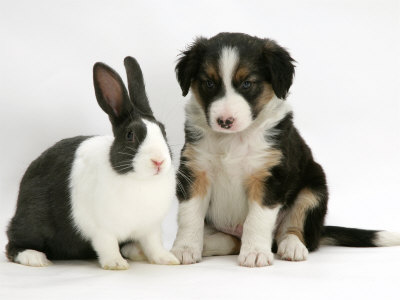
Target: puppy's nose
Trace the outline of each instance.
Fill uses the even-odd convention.
[[[232,126],[235,120],[233,117],[226,118],[220,117],[218,118],[217,119],[217,124],[222,128],[226,129],[230,129]]]
[[[155,166],[159,168],[164,162],[164,160],[157,160],[151,159],[151,160]]]

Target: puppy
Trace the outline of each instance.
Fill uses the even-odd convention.
[[[202,256],[238,254],[239,265],[250,267],[260,267],[272,264],[274,249],[282,259],[294,261],[306,260],[309,251],[316,250],[321,241],[332,244],[358,247],[399,245],[400,235],[387,232],[324,226],[324,220],[327,210],[328,192],[324,170],[313,158],[311,151],[293,124],[291,106],[285,101],[295,73],[294,62],[288,51],[272,40],[259,38],[239,33],[221,33],[209,39],[199,38],[183,52],[176,66],[177,78],[185,97],[191,89],[192,96],[186,106],[185,143],[182,150],[178,176],[177,195],[179,200],[178,231],[172,251],[184,265],[200,261]]]

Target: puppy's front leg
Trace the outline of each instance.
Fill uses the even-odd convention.
[[[202,256],[201,255],[203,247],[204,221],[209,202],[209,197],[195,197],[181,202],[179,206],[178,221],[178,233],[171,252],[175,255],[182,264],[192,264],[200,261]]]
[[[249,200],[249,211],[243,227],[242,244],[238,260],[241,266],[250,267],[261,267],[271,265],[273,261],[273,254],[271,250],[273,236],[273,232],[276,220],[280,208],[279,204],[273,207],[264,206],[256,201]]]

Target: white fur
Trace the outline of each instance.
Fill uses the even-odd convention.
[[[400,245],[400,233],[397,233],[385,231],[381,231],[376,233],[376,239],[375,237],[374,243],[375,245],[380,247],[391,246],[395,246]]]
[[[161,223],[169,208],[175,192],[175,174],[169,158],[168,149],[158,126],[148,121],[144,121],[147,127],[147,135],[141,146],[133,162],[135,171],[124,174],[119,174],[111,167],[109,159],[109,152],[114,138],[110,136],[100,136],[91,138],[83,142],[77,150],[70,177],[72,216],[76,228],[87,240],[91,241],[93,246],[99,257],[100,264],[107,269],[128,269],[128,264],[122,257],[117,243],[131,239],[148,246],[142,248],[150,261],[156,261],[156,256],[165,256],[167,260],[171,260],[161,243]],[[153,158],[166,160],[162,170],[157,176],[151,160]],[[157,252],[147,250],[153,247]]]
[[[263,207],[251,200],[249,207],[249,211],[243,226],[242,246],[241,247],[238,259],[240,265],[248,267],[261,267],[271,265],[273,260],[273,256],[271,248],[275,223],[280,207],[279,205],[274,208]]]
[[[172,250],[171,250],[182,264],[191,264],[200,261],[203,245],[204,219],[209,202],[209,197],[201,198],[196,197],[187,201],[181,202],[179,206],[178,221],[178,232]]]
[[[208,209],[207,216],[218,229],[233,228],[237,225],[243,225],[247,215],[248,209],[248,203],[246,194],[244,188],[244,181],[246,177],[261,167],[268,158],[268,151],[273,145],[273,137],[276,133],[269,129],[273,128],[290,110],[287,103],[275,97],[264,109],[256,120],[244,131],[233,134],[225,134],[216,132],[210,129],[205,122],[198,115],[194,115],[196,111],[197,102],[192,100],[187,109],[187,119],[192,123],[198,124],[198,128],[204,132],[204,138],[200,140],[196,146],[196,165],[203,166],[212,185],[210,197],[214,200],[212,206]]]
[[[252,114],[251,109],[247,101],[239,94],[235,90],[232,85],[232,77],[239,61],[239,56],[237,50],[234,48],[223,48],[221,52],[219,64],[220,66],[221,74],[225,89],[225,93],[222,98],[212,103],[209,109],[211,127],[216,131],[228,133],[232,133],[241,131],[248,127],[252,121]],[[217,123],[218,118],[227,119],[231,117],[235,119],[234,123],[230,129],[222,129]]]
[[[281,258],[282,259],[292,261],[302,261],[307,259],[308,255],[308,251],[304,244],[303,244],[297,236],[292,234],[289,234],[279,243],[278,248],[278,254]]]
[[[156,172],[152,160],[159,161],[164,161],[161,169],[159,175],[169,171],[171,166],[171,160],[168,148],[161,131],[158,125],[152,122],[145,120],[143,120],[146,125],[147,131],[146,139],[142,143],[136,156],[133,163],[134,164],[135,172],[142,177],[153,177]]]
[[[34,250],[29,249],[21,252],[15,257],[14,261],[17,263],[23,264],[24,265],[36,267],[40,267],[49,266],[51,263],[47,258],[45,254],[41,252]]]
[[[192,257],[196,259],[188,259],[186,263],[193,263],[200,259],[200,254],[202,250],[202,238],[205,214],[219,230],[225,231],[245,223],[249,208],[246,194],[244,188],[244,181],[246,176],[259,169],[268,157],[268,151],[273,145],[273,138],[276,133],[271,129],[291,111],[290,106],[284,101],[274,97],[264,108],[256,119],[245,130],[232,134],[226,134],[214,131],[208,125],[202,109],[196,100],[192,98],[186,107],[187,124],[204,136],[196,145],[196,164],[204,169],[212,185],[211,190],[204,199],[191,199],[180,204],[178,224],[179,225],[178,234],[172,250],[176,255],[185,252],[187,257]],[[259,263],[264,265],[270,262],[272,254],[268,253],[266,259]],[[209,199],[213,199],[212,205],[208,207]],[[187,221],[183,221],[182,215],[187,215]],[[205,212],[198,208],[206,206]],[[273,229],[269,227],[271,234]],[[182,262],[182,257],[178,257]]]

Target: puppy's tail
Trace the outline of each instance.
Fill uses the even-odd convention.
[[[368,230],[352,228],[341,227],[333,226],[325,226],[322,235],[320,243],[322,245],[332,245],[352,247],[378,247],[393,246],[400,245],[400,233],[396,233],[392,232],[375,230]]]

